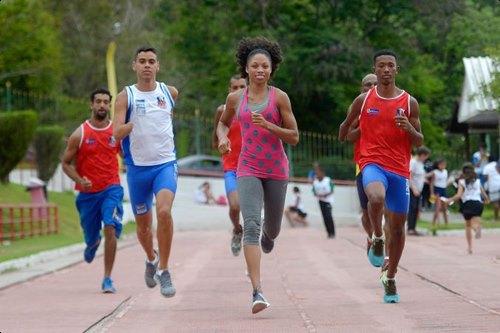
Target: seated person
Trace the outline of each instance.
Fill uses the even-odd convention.
[[[195,192],[195,200],[197,203],[206,204],[215,204],[216,200],[211,190],[210,184],[208,181],[204,181]]]
[[[293,189],[293,196],[294,194],[293,204],[287,207],[284,212],[285,216],[292,227],[294,227],[299,224],[305,226],[308,224],[306,219],[307,213],[304,211],[301,199],[300,189],[296,185]]]

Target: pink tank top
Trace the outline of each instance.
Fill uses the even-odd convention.
[[[242,145],[240,157],[238,162],[237,177],[254,176],[254,177],[281,180],[287,180],[289,176],[289,166],[287,157],[284,151],[282,140],[268,130],[253,124],[251,118],[251,111],[248,102],[248,87],[243,92],[243,97],[238,109],[238,119],[240,123],[242,139]],[[276,91],[274,87],[270,87],[267,106],[261,112],[264,118],[271,123],[281,126],[282,121],[281,116],[276,104]]]

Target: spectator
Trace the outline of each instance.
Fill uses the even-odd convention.
[[[492,156],[490,156],[490,162],[485,166],[483,170],[483,174],[485,177],[485,188],[487,192],[494,209],[494,216],[495,220],[499,220],[498,219],[500,204],[500,165],[498,161]]]
[[[195,201],[202,204],[208,204],[208,205],[217,203],[216,202],[215,198],[213,195],[210,184],[208,181],[204,181],[195,192]]]
[[[316,166],[315,171],[316,176],[313,182],[313,194],[317,197],[328,236],[328,238],[335,238],[335,228],[332,213],[333,194],[334,190],[334,185],[330,177],[325,176],[325,173],[321,167]]]
[[[284,212],[285,216],[292,227],[294,227],[298,225],[307,226],[306,218],[307,214],[304,210],[302,203],[302,200],[300,190],[296,185],[293,189],[293,204],[287,207]]]
[[[439,214],[442,213],[444,219],[445,225],[448,225],[448,217],[447,213],[448,205],[446,200],[447,196],[446,190],[451,180],[448,177],[448,172],[446,168],[447,164],[445,159],[441,158],[437,159],[435,164],[436,168],[432,171],[431,176],[431,202],[434,201],[435,203],[435,210],[432,222],[435,226],[439,221]]]
[[[407,224],[408,231],[408,235],[419,235],[416,230],[416,226],[419,213],[421,195],[426,177],[426,171],[425,173],[424,163],[428,158],[430,154],[430,150],[423,146],[418,148],[415,155],[410,162],[410,177],[409,181],[410,187],[410,200]]]
[[[472,163],[474,166],[476,175],[478,176],[481,182],[481,184],[484,184],[485,180],[484,176],[483,175],[483,170],[486,164],[488,164],[489,154],[484,143],[480,143],[478,151],[475,152],[472,156]]]

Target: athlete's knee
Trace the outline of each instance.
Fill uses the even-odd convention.
[[[375,191],[373,192],[366,195],[368,195],[369,205],[379,207],[384,205],[385,203],[385,194],[377,191]]]
[[[157,213],[158,221],[169,223],[172,221],[172,217],[171,210],[166,208],[160,208]]]
[[[260,218],[262,218],[258,215],[254,215],[256,216],[246,217],[244,220],[244,227],[243,244],[246,245],[257,245],[259,244],[259,240],[261,229],[261,225]]]

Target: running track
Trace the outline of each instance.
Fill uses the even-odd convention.
[[[143,281],[143,259],[140,248],[134,240],[118,252],[114,275],[118,293],[114,295],[104,295],[99,292],[102,270],[102,256],[90,265],[82,263],[0,290],[0,332],[7,332],[196,332],[443,332],[500,332],[500,266],[499,253],[500,235],[483,235],[483,239],[476,242],[476,253],[472,256],[465,255],[465,240],[463,236],[433,237],[413,237],[408,239],[398,276],[398,288],[403,301],[399,304],[383,304],[378,270],[369,266],[363,247],[365,239],[358,227],[339,227],[337,240],[328,240],[320,228],[290,229],[285,227],[272,253],[263,257],[263,289],[272,307],[257,315],[252,315],[250,311],[251,287],[244,273],[243,257],[233,258],[229,251],[229,231],[191,231],[177,232],[174,238],[172,265],[177,295],[170,299],[163,298],[157,289],[147,289]]]

